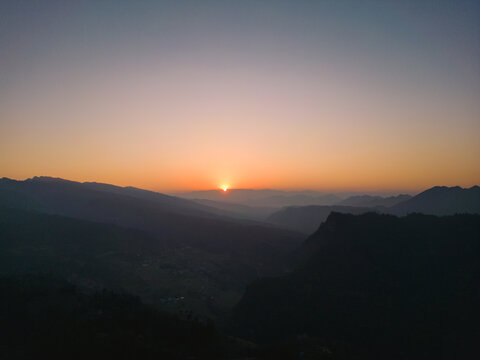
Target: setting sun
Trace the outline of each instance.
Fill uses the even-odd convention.
[[[225,192],[228,190],[229,186],[227,185],[222,185],[220,188]]]

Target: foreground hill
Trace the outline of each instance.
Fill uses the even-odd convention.
[[[370,208],[351,206],[313,206],[296,206],[286,207],[270,215],[266,220],[268,222],[278,226],[308,234],[310,234],[317,230],[320,224],[325,221],[332,211],[333,212],[355,214],[361,214],[374,210]]]
[[[456,213],[480,213],[480,186],[474,186],[469,188],[436,186],[423,192],[406,201],[400,203],[390,208],[388,212],[398,215],[404,215],[410,213],[416,212],[435,215],[452,215]]]
[[[346,344],[361,358],[400,359],[473,359],[479,357],[478,341],[480,337],[480,311],[478,305],[480,298],[480,215],[462,215],[439,217],[416,214],[401,218],[371,213],[357,216],[333,213],[305,243],[300,251],[303,259],[300,266],[291,274],[282,277],[259,280],[250,285],[235,310],[234,323],[238,334],[262,341],[276,341],[305,336],[312,336]]]

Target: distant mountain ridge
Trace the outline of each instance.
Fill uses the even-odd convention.
[[[321,206],[297,206],[285,207],[273,213],[267,218],[268,222],[294,230],[309,234],[315,231],[331,212],[358,214],[369,212],[374,212],[398,215],[405,215],[414,212],[435,215],[452,215],[458,213],[480,213],[480,187],[475,186],[467,190],[460,187],[434,187],[412,197],[404,194],[390,197],[385,197],[366,195],[352,196],[339,203],[345,205]]]
[[[452,215],[458,213],[480,213],[480,186],[473,186],[470,188],[462,188],[458,186],[452,187],[436,186],[418,194],[412,198],[397,204],[390,208],[388,212],[398,215],[403,215],[415,212],[436,215]]]
[[[223,211],[228,215],[247,219],[264,221],[270,214],[277,210],[277,207],[272,207],[250,206],[237,203],[233,203],[227,202],[210,200],[206,199],[194,199],[195,202],[201,204]]]
[[[329,194],[313,191],[286,191],[266,189],[231,189],[226,192],[219,190],[196,191],[177,194],[179,197],[190,199],[202,199],[223,202],[227,202],[250,206],[271,207],[279,207],[295,205],[331,205],[336,203],[342,199],[334,194]]]

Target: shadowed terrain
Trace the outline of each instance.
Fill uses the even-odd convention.
[[[85,293],[66,281],[50,276],[28,276],[0,278],[0,319],[2,323],[0,330],[0,358],[5,359],[26,359],[37,358],[60,359],[131,359],[135,358],[150,359],[235,359],[246,356],[254,350],[253,345],[219,334],[210,321],[206,323],[193,318],[187,313],[182,316],[175,316],[158,311],[142,303],[138,297],[108,291]]]
[[[458,358],[473,359],[480,354],[478,347],[480,313],[477,305],[480,300],[479,282],[480,278],[480,215],[462,215],[439,217],[416,214],[401,218],[371,213],[357,216],[346,214],[332,213],[316,232],[306,240],[299,251],[299,265],[293,273],[282,277],[262,279],[250,285],[234,312],[234,324],[239,335],[259,341],[283,341],[301,336],[315,337],[348,344],[365,358],[416,359],[430,358],[445,359]]]
[[[128,339],[123,349],[148,356],[155,354],[175,358],[229,358],[284,359],[330,359],[387,358],[391,359],[452,358],[475,359],[480,317],[476,304],[480,301],[478,283],[480,279],[480,215],[435,216],[416,214],[400,217],[379,214],[403,205],[403,209],[421,203],[425,212],[431,209],[460,212],[475,212],[478,204],[475,195],[476,188],[433,188],[389,208],[367,208],[356,206],[308,206],[286,207],[270,215],[265,222],[251,220],[267,209],[207,200],[191,201],[144,190],[94,183],[80,183],[50,178],[36,178],[25,181],[0,180],[0,276],[13,280],[24,274],[40,273],[59,278],[77,289],[74,315],[59,306],[58,311],[74,318],[72,328],[59,321],[46,329],[45,337],[32,336],[32,348],[46,352],[41,341],[48,343],[63,329],[89,341],[85,348],[106,351],[121,339]],[[126,335],[121,324],[119,333],[110,333],[113,325],[107,325],[105,335],[114,342],[93,341],[77,324],[84,321],[83,309],[90,306],[92,294],[107,290],[138,296],[145,305],[128,306],[152,306],[153,323],[141,323]],[[138,342],[129,336],[162,326],[175,330],[176,323],[183,329],[193,326],[209,335],[192,348],[179,350],[176,345],[155,347],[149,343],[153,338]],[[43,309],[57,303],[71,304],[72,296],[57,291],[54,285],[52,294],[37,301]],[[32,307],[30,300],[20,300],[15,317],[7,318],[21,327],[36,321],[20,306]],[[17,347],[3,346],[21,359],[29,355]],[[234,335],[235,339],[221,334],[204,322],[211,319],[224,333]],[[120,323],[132,315],[123,307],[118,314]],[[88,321],[87,334],[104,334]],[[61,343],[66,347],[73,348],[68,333]],[[181,316],[174,324],[164,312]],[[55,348],[52,356],[63,353],[64,348]],[[192,316],[198,316],[203,322],[191,323]],[[19,343],[19,330],[10,336]],[[107,320],[100,314],[98,321],[109,324]]]
[[[3,179],[0,183],[0,210],[2,258],[1,270],[5,273],[41,270],[64,274],[77,282],[100,288],[125,289],[162,308],[173,311],[187,307],[201,315],[218,318],[238,300],[247,283],[259,277],[281,273],[288,269],[287,255],[302,241],[302,235],[258,223],[232,219],[204,211],[206,207],[189,201],[131,188],[121,188],[100,184],[83,184],[61,180],[44,179],[21,182]]]

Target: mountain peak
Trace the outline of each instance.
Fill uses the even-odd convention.
[[[435,186],[420,193],[412,198],[397,205],[391,208],[393,214],[402,215],[414,212],[419,212],[427,214],[440,215],[451,215],[457,213],[480,213],[480,187],[476,185],[469,188],[463,188],[459,186],[450,187],[444,186]]]
[[[24,181],[27,182],[39,182],[58,183],[74,183],[74,181],[68,180],[62,179],[64,178],[45,176],[34,176],[33,178],[29,178]]]

